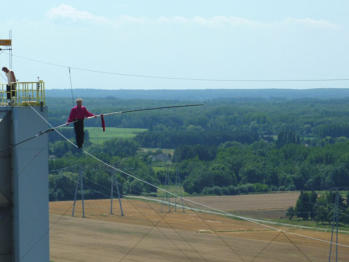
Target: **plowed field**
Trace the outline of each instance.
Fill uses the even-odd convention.
[[[280,193],[258,194],[243,195],[229,196],[214,196],[192,197],[189,198],[212,207],[227,211],[230,211],[236,214],[257,218],[277,218],[284,217],[287,209],[291,206],[295,206],[297,200],[300,193],[298,192],[284,192]]]
[[[189,211],[184,212],[180,209],[168,211],[168,207],[149,202],[124,199],[123,204],[125,216],[121,217],[117,202],[114,202],[114,215],[109,214],[110,200],[91,200],[85,201],[86,218],[81,218],[81,207],[79,202],[76,209],[76,217],[71,217],[72,201],[56,202],[50,202],[51,216],[51,258],[54,262],[63,261],[82,261],[86,262],[99,261],[189,261],[262,261],[328,261],[329,243],[322,242],[304,238],[291,234],[284,234],[253,223],[206,214]],[[286,229],[292,233],[296,233],[326,240],[330,239],[329,233],[304,230]],[[339,247],[339,261],[349,261],[349,248]],[[343,244],[349,245],[349,235],[340,234],[339,241]]]

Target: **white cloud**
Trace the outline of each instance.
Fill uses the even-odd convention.
[[[238,17],[228,16],[221,16],[205,17],[197,16],[193,17],[173,16],[162,16],[157,18],[143,17],[139,17],[124,15],[118,17],[113,19],[93,14],[87,11],[79,10],[69,5],[62,4],[49,10],[46,15],[48,17],[51,19],[62,19],[71,20],[76,22],[80,21],[85,22],[102,23],[106,23],[114,25],[131,24],[195,24],[203,26],[220,26],[224,25],[229,26],[241,26],[246,25],[253,26],[262,25],[263,23]]]
[[[218,26],[222,25],[233,26],[259,26],[263,25],[263,23],[256,21],[238,17],[228,16],[216,16],[208,18],[200,17],[195,17],[190,20],[195,23],[207,26]]]
[[[132,16],[122,15],[113,20],[110,20],[111,24],[117,25],[126,24],[144,24],[148,22],[148,19],[143,17],[136,17]]]
[[[324,29],[339,29],[338,25],[337,25],[325,20],[318,20],[310,18],[288,18],[282,21],[274,22],[270,23],[238,17],[230,16],[216,16],[208,17],[196,16],[192,17],[172,16],[163,16],[155,18],[147,17],[140,17],[124,15],[113,18],[109,18],[93,14],[87,11],[79,10],[69,5],[63,4],[49,10],[46,15],[51,19],[66,19],[74,21],[89,22],[100,24],[108,24],[118,26],[128,24],[190,24],[208,27],[230,26],[231,27],[243,27],[280,26],[295,25],[319,28]]]
[[[63,4],[51,9],[47,12],[47,16],[52,19],[69,19],[73,21],[87,21],[95,23],[108,23],[108,19],[104,17],[95,15],[87,11],[85,11],[79,10],[69,5]]]
[[[317,20],[309,18],[289,18],[285,20],[286,23],[302,25],[307,26],[322,28],[333,29],[338,29],[339,27],[338,25],[325,20]]]
[[[160,17],[156,19],[156,22],[160,24],[168,23],[169,24],[188,24],[188,23],[200,25],[205,26],[224,26],[222,25],[231,26],[244,26],[242,25],[255,26],[262,25],[262,23],[252,20],[250,20],[238,17],[226,16],[219,16],[207,17],[209,18],[199,16],[191,17],[187,17],[175,16],[173,17]]]
[[[177,23],[181,24],[188,23],[189,21],[189,19],[181,16],[168,17],[162,16],[158,18],[155,21],[160,24],[167,23]]]

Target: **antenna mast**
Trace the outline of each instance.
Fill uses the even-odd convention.
[[[12,30],[10,30],[9,33],[9,39],[11,44],[8,50],[9,50],[9,68],[12,69],[13,69],[13,64],[12,57],[13,59],[12,49],[13,51],[12,46]]]
[[[4,50],[9,51],[9,66],[11,70],[12,68],[12,30],[10,30],[9,33],[9,39],[0,39],[0,51]],[[1,46],[5,46],[7,48],[1,48]]]

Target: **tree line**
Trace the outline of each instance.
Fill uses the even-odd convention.
[[[301,218],[303,220],[313,220],[319,222],[325,223],[329,223],[333,221],[335,214],[337,208],[337,215],[339,223],[349,224],[349,190],[344,197],[340,193],[332,191],[328,192],[322,192],[320,195],[314,191],[308,192],[301,191],[300,195],[296,203],[296,207],[290,207],[287,211],[286,216],[291,220],[295,217]]]
[[[338,186],[349,187],[349,127],[344,123],[349,123],[349,102],[345,99],[327,100],[305,99],[290,100],[284,99],[249,99],[225,99],[206,101],[203,107],[184,109],[155,111],[121,115],[106,118],[107,127],[128,127],[145,128],[149,131],[139,134],[136,138],[127,140],[113,139],[101,145],[90,144],[87,130],[85,146],[92,152],[116,165],[148,179],[158,185],[164,181],[163,171],[155,171],[150,153],[141,152],[140,147],[172,148],[175,150],[170,162],[170,175],[175,170],[186,192],[192,194],[202,194],[229,195],[257,192],[292,190],[326,190]],[[102,168],[95,168],[93,163],[76,152],[55,134],[50,133],[50,199],[70,199],[80,168],[86,169],[86,177],[93,182],[100,182],[108,188],[99,190],[105,195],[109,190],[110,173]],[[182,104],[186,101],[124,100],[110,97],[97,99],[89,98],[84,101],[90,111],[97,113],[174,104]],[[56,125],[65,122],[71,106],[71,100],[64,98],[49,98],[48,102],[50,107],[49,120]],[[153,189],[120,174],[115,174],[119,178],[123,193],[146,194],[154,193]],[[92,119],[86,122],[86,126],[100,126],[99,120]],[[64,134],[70,138],[74,137],[73,128],[63,129]],[[100,193],[91,190],[88,197],[99,197]],[[174,179],[170,177],[170,183],[174,183]],[[72,165],[79,162],[77,168]]]
[[[223,195],[232,195],[250,192],[282,191],[287,190],[326,190],[335,187],[349,187],[349,141],[321,146],[309,146],[299,143],[288,143],[281,146],[278,139],[274,144],[263,141],[259,141],[249,145],[236,142],[226,142],[215,148],[201,145],[178,147],[175,152],[174,159],[185,177],[184,188],[188,193],[199,193]],[[283,139],[283,135],[278,138]]]

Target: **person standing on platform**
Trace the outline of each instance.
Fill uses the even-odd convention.
[[[14,72],[6,67],[3,67],[2,70],[6,75],[8,81],[7,88],[7,99],[10,104],[11,102],[13,97],[16,97],[16,78]]]
[[[67,121],[67,125],[68,125],[72,122],[74,122],[74,128],[76,140],[76,145],[77,143],[78,148],[82,148],[84,141],[84,118],[95,116],[95,115],[89,112],[82,104],[83,100],[81,98],[77,98],[79,99],[76,99],[76,106],[72,108],[69,117]]]

